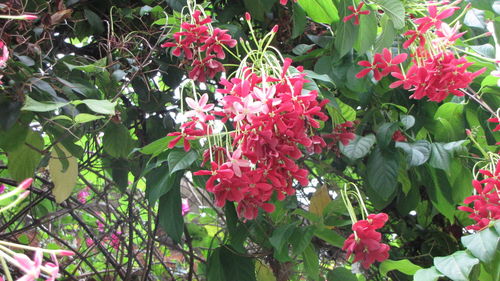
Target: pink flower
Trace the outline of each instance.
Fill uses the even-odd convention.
[[[78,191],[77,197],[78,201],[83,204],[85,204],[87,201],[88,196],[89,198],[90,192],[89,194],[90,189],[91,188],[87,186],[79,192]]]
[[[30,14],[24,14],[20,16],[22,18],[20,19],[29,20],[34,20],[38,19],[38,16]]]
[[[241,159],[242,153],[242,152],[240,148],[236,149],[231,156],[228,152],[227,156],[228,160],[227,165],[228,163],[228,167],[232,167],[233,171],[236,176],[241,177],[242,175],[240,166],[241,167],[249,167],[251,163],[247,160]]]
[[[186,215],[190,210],[189,202],[188,200],[183,198],[182,201],[182,216]]]
[[[14,253],[13,257],[17,264],[14,264],[25,274],[20,278],[16,280],[20,281],[33,281],[38,278],[40,274],[40,270],[43,258],[43,254],[41,250],[36,250],[32,261],[28,256],[18,253]]]
[[[288,2],[288,0],[280,0],[280,4],[282,5],[286,5]],[[292,1],[296,2],[299,0],[294,0]]]
[[[6,63],[9,58],[9,51],[7,47],[3,41],[0,41],[0,47],[2,50],[2,52],[0,58],[0,68],[2,68],[6,66]]]
[[[208,118],[213,116],[208,116],[204,113],[208,112],[214,108],[214,104],[207,104],[208,98],[208,94],[204,93],[197,103],[194,99],[193,99],[189,97],[186,98],[186,102],[190,108],[194,109],[193,110],[186,112],[185,115],[187,117],[194,117],[198,118],[201,122],[205,122]]]

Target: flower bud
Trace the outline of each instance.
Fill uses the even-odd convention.
[[[21,19],[26,20],[34,20],[38,19],[38,16],[34,15],[26,14],[22,15],[21,14]]]
[[[279,28],[279,26],[278,25],[274,25],[273,29],[272,27],[272,32],[275,33],[277,33]]]
[[[246,21],[250,21],[251,20],[251,16],[249,12],[247,12],[246,11],[245,16]]]
[[[53,252],[55,253],[54,254],[62,256],[72,256],[76,254],[72,251],[66,250],[57,250]]]
[[[28,189],[31,185],[33,181],[33,179],[31,178],[27,178],[29,179],[26,179],[18,185],[18,188],[22,188],[20,189],[24,190]]]

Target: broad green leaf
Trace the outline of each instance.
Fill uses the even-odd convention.
[[[75,123],[85,123],[101,119],[106,118],[103,116],[99,116],[85,113],[81,113],[77,115],[74,118]]]
[[[161,153],[167,150],[168,150],[168,146],[169,142],[175,138],[177,136],[167,136],[156,140],[149,144],[143,147],[139,150],[143,154],[156,156]]]
[[[382,32],[377,38],[374,47],[374,52],[377,53],[381,53],[384,48],[388,48],[389,47],[393,44],[396,33],[393,22],[388,16],[384,14],[381,19],[380,23],[382,28]]]
[[[473,257],[464,251],[458,251],[449,256],[441,257],[434,257],[434,264],[438,270],[444,274],[447,277],[455,281],[469,281],[469,276],[474,266],[479,263],[479,259]]]
[[[184,7],[187,6],[187,0],[165,0],[165,1],[167,4],[169,6],[174,10],[178,12],[181,12]]]
[[[221,266],[226,280],[251,281],[256,281],[255,272],[255,264],[254,260],[246,255],[237,254],[234,250],[229,248],[229,246],[222,246],[220,249],[220,253],[219,257]]]
[[[305,249],[308,245],[310,245],[311,240],[314,235],[315,229],[317,227],[311,226],[305,226],[307,227],[296,228],[289,240],[293,250],[293,254],[296,255],[302,254]]]
[[[428,180],[426,186],[427,193],[434,207],[447,218],[452,222],[454,221],[454,215],[456,208],[456,203],[460,202],[453,202],[453,190],[448,181],[446,174],[442,171],[434,169],[427,166],[427,169],[429,173],[430,180],[432,180],[433,185]]]
[[[464,246],[476,257],[480,260],[485,263],[489,263],[493,261],[495,254],[499,252],[498,248],[499,240],[499,235],[491,228],[487,228],[474,234],[460,237]]]
[[[402,115],[400,121],[403,125],[405,130],[407,130],[411,128],[415,125],[415,117],[411,115]]]
[[[18,121],[13,127],[8,130],[0,130],[0,148],[7,152],[11,151],[23,145],[27,136],[30,128],[26,125],[21,125]]]
[[[302,255],[303,257],[303,263],[305,271],[309,278],[308,280],[319,280],[319,273],[320,269],[319,264],[319,259],[314,247],[315,246],[311,243],[305,250]]]
[[[405,9],[403,3],[399,0],[374,0],[375,3],[379,5],[382,9],[389,17],[393,22],[394,24],[394,28],[398,29],[402,29],[405,25]]]
[[[327,281],[358,281],[356,275],[351,272],[351,271],[344,267],[337,267],[327,273]]]
[[[169,174],[173,174],[177,171],[183,170],[189,167],[198,158],[198,154],[193,150],[187,152],[179,150],[175,150],[177,151],[173,151],[168,154],[168,158],[169,170],[170,168]]]
[[[437,270],[435,266],[433,266],[434,267],[419,270],[415,273],[413,281],[437,281],[439,278],[445,276]]]
[[[27,135],[27,136],[23,145],[17,147],[11,151],[8,152],[8,161],[7,165],[9,173],[13,179],[19,182],[27,178],[33,177],[36,169],[38,166],[42,157],[41,152],[44,148],[44,141],[40,134],[36,132],[30,130]]]
[[[372,134],[362,137],[357,135],[355,139],[350,141],[348,145],[344,146],[341,142],[339,146],[341,152],[351,160],[356,160],[362,158],[367,155],[376,141],[376,137]]]
[[[103,142],[103,147],[105,152],[112,156],[116,158],[127,158],[134,146],[134,141],[131,137],[129,132],[125,126],[121,124],[117,124],[113,122],[110,122],[104,131]]]
[[[259,260],[257,260],[255,264],[256,276],[256,280],[259,281],[276,281],[276,279],[271,268]]]
[[[44,102],[39,102],[33,99],[28,96],[26,96],[25,104],[24,105],[21,110],[27,111],[40,112],[47,112],[55,110],[67,105],[69,103],[59,102],[50,102],[52,101]]]
[[[223,269],[223,265],[221,262],[220,257],[221,247],[220,247],[211,251],[208,257],[207,262],[207,281],[227,281],[224,275]]]
[[[337,9],[331,0],[298,0],[298,2],[303,9],[310,18],[314,21],[320,23],[331,24],[335,22],[339,21],[339,17]]]
[[[252,16],[254,18],[260,21],[265,21],[265,16],[270,10],[276,1],[277,0],[243,0],[246,9]]]
[[[269,239],[269,241],[274,248],[275,249],[274,253],[274,257],[281,262],[285,262],[290,260],[288,252],[288,241],[290,237],[294,232],[297,226],[296,222],[291,224],[285,225],[280,226],[274,230],[272,235]]]
[[[180,186],[171,189],[165,194],[161,196],[159,201],[158,216],[159,223],[168,235],[175,243],[180,243],[183,232],[184,226],[184,222],[182,214]]]
[[[405,153],[407,157],[407,160],[410,166],[418,166],[423,164],[429,159],[431,151],[431,147],[429,142],[425,140],[419,140],[413,143],[401,142],[396,142],[395,146],[402,149]]]
[[[376,40],[377,36],[377,28],[378,24],[376,14],[372,11],[367,15],[362,15],[360,18],[360,22],[358,36],[355,46],[354,46],[358,53],[362,54],[366,52],[371,49]]]
[[[465,118],[463,113],[464,109],[464,105],[456,103],[449,102],[441,105],[436,112],[434,116],[434,120],[438,120],[438,124],[436,124],[435,132],[437,141],[450,141],[465,138]]]
[[[104,58],[99,60],[94,63],[86,65],[75,65],[65,62],[63,62],[66,67],[71,71],[75,69],[80,70],[84,72],[91,73],[100,73],[106,71],[106,62],[107,58]]]
[[[32,78],[28,81],[32,83],[35,88],[50,95],[54,97],[57,97],[57,94],[53,87],[47,82],[43,80],[36,78]]]
[[[78,162],[76,158],[68,152],[64,146],[57,144],[52,151],[51,154],[48,166],[50,177],[55,187],[52,189],[52,193],[57,203],[61,203],[67,199],[71,194],[76,183],[78,178]]]
[[[329,194],[329,191],[326,185],[323,185],[321,188],[317,189],[310,200],[310,204],[309,209],[310,212],[317,215],[321,217],[324,209],[328,204],[332,200]]]
[[[319,227],[315,230],[314,235],[328,243],[333,246],[340,248],[342,248],[345,240],[346,239],[334,231],[324,227]]]
[[[392,123],[384,123],[378,128],[376,138],[377,136],[377,144],[378,144],[380,148],[385,149],[387,148],[392,140],[392,137],[397,129],[398,129],[398,124],[396,123],[390,122]]]
[[[180,181],[183,173],[179,172],[171,174],[168,173],[168,167],[165,165],[156,168],[149,172],[146,176],[146,196],[148,199],[150,205],[154,205],[157,200],[163,195],[168,192],[173,188],[180,188]]]
[[[115,110],[116,102],[111,102],[107,100],[103,100],[86,99],[84,100],[78,101],[88,106],[91,110],[97,113],[108,115],[115,115]]]
[[[447,171],[449,171],[450,167],[451,156],[449,152],[445,149],[443,144],[441,143],[431,143],[431,154],[430,158],[429,163],[432,167],[440,169]]]
[[[397,183],[399,165],[397,155],[396,153],[385,153],[377,147],[372,153],[368,161],[367,168],[367,173],[366,178],[371,189],[376,192],[381,199],[386,200],[394,193]]]
[[[397,270],[407,275],[414,275],[418,270],[423,269],[419,266],[414,264],[410,261],[407,259],[400,260],[396,261],[388,259],[382,262],[379,267],[380,271],[383,276],[387,276],[388,271]]]
[[[304,54],[312,49],[316,45],[312,44],[300,44],[296,46],[292,49],[292,51],[294,54],[299,56]]]
[[[350,51],[351,51],[357,38],[359,32],[357,28],[352,21],[345,22],[341,21],[336,25],[336,35],[334,41],[334,46],[338,53],[339,53],[339,57],[343,57],[345,55]]]
[[[293,26],[291,38],[295,38],[303,34],[306,26],[307,24],[307,20],[305,11],[297,4],[293,4]]]
[[[103,20],[94,12],[88,9],[84,9],[84,13],[85,17],[92,28],[97,34],[100,34],[104,33],[105,29],[103,22]]]

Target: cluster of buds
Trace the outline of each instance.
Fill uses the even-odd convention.
[[[393,58],[391,52],[385,49],[382,54],[375,54],[372,62],[362,61],[358,64],[367,68],[358,73],[356,77],[360,78],[373,71],[374,79],[378,80],[387,75],[391,75],[398,80],[391,84],[389,88],[396,88],[400,86],[413,93],[410,97],[416,99],[421,99],[426,97],[431,101],[441,102],[451,94],[457,96],[464,96],[463,89],[468,87],[475,77],[484,72],[485,68],[471,73],[466,69],[473,64],[468,62],[465,58],[455,53],[451,47],[464,33],[458,33],[460,26],[457,22],[453,27],[442,21],[453,15],[458,8],[446,1],[441,2],[429,2],[427,6],[428,15],[424,17],[413,19],[417,29],[408,31],[402,35],[409,37],[403,44],[403,48],[408,49],[412,59],[405,74],[401,65],[407,58],[407,53],[399,54]]]
[[[70,256],[75,254],[73,252],[64,250],[50,250],[3,241],[0,241],[0,259],[7,262],[2,262],[3,271],[7,280],[12,280],[12,277],[8,267],[7,263],[19,269],[23,275],[16,280],[27,281],[35,280],[41,276],[46,277],[46,280],[54,280],[58,277],[59,267],[57,256]],[[29,194],[28,188],[32,185],[33,179],[29,178],[20,183],[16,188],[0,195],[0,213],[1,213],[14,207]],[[25,250],[34,252],[34,255],[32,259],[26,255],[15,251],[13,249]],[[45,253],[51,256],[51,261],[43,263],[43,254]],[[4,193],[5,189],[3,184],[0,188]]]
[[[494,171],[483,169],[478,172],[483,176],[482,180],[473,179],[472,184],[475,190],[475,194],[466,198],[463,203],[467,205],[472,204],[474,205],[472,207],[466,206],[461,206],[457,209],[470,213],[469,217],[475,221],[476,223],[465,228],[469,230],[475,230],[477,231],[489,226],[491,221],[500,219],[500,160],[497,160],[496,166]]]
[[[179,57],[183,55],[185,60],[191,62],[191,69],[189,73],[189,78],[201,82],[205,82],[208,76],[211,80],[217,73],[225,71],[224,67],[218,59],[225,59],[225,53],[224,48],[232,48],[237,44],[236,40],[232,39],[227,30],[223,30],[218,28],[213,29],[210,25],[212,21],[209,16],[202,18],[203,14],[200,10],[195,10],[191,16],[191,22],[182,22],[181,26],[181,31],[177,32],[173,35],[175,42],[167,42],[161,45],[161,47],[174,47],[172,54]]]

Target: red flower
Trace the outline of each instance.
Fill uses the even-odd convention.
[[[384,226],[388,219],[388,215],[384,213],[380,213],[378,214],[372,214],[368,216],[367,220],[361,220],[352,225],[352,230],[355,232],[346,239],[342,250],[346,251],[348,259],[354,252],[355,257],[353,262],[361,261],[363,267],[367,269],[376,261],[382,262],[389,257],[388,251],[391,248],[386,244],[381,243],[381,234],[375,230]]]
[[[499,123],[499,124],[497,124],[495,128],[492,130],[493,132],[500,131],[500,123],[500,118],[491,118],[486,121],[494,123]]]
[[[458,207],[459,210],[472,213],[468,216],[477,222],[477,223],[466,227],[466,229],[478,231],[488,226],[491,221],[500,219],[500,199],[499,195],[500,181],[500,161],[498,161],[495,168],[495,172],[484,170],[479,171],[483,176],[484,180],[473,180],[472,183],[474,189],[477,194],[468,197],[464,200],[464,204],[470,205],[469,204],[473,203],[473,207],[463,206]]]
[[[288,1],[289,0],[280,0],[280,4],[282,5],[286,5]],[[299,0],[294,0],[292,1],[296,2]]]
[[[349,15],[345,17],[344,17],[343,21],[346,22],[350,20],[350,19],[354,17],[355,18],[354,23],[355,25],[359,25],[359,15],[362,14],[366,15],[370,14],[370,11],[368,10],[361,11],[362,6],[363,8],[364,2],[360,2],[356,9],[354,6],[349,6],[348,9],[353,13]]]
[[[404,136],[400,130],[398,130],[393,134],[392,139],[397,142],[407,142],[407,139],[405,135]]]
[[[454,7],[446,9],[440,13],[438,15],[437,10],[437,6],[435,5],[429,5],[428,8],[429,16],[423,17],[424,18],[419,18],[414,20],[415,23],[419,24],[418,29],[421,33],[425,33],[428,30],[433,26],[437,27],[435,28],[440,28],[442,23],[442,20],[451,16],[452,16],[455,10],[459,9],[459,7]]]

